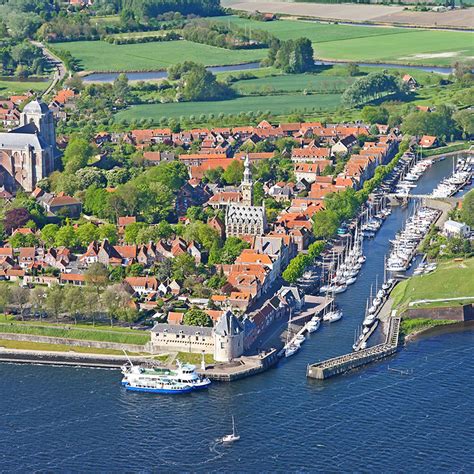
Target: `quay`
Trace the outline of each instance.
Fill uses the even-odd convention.
[[[343,355],[307,366],[307,377],[322,380],[338,375],[387,357],[393,355],[398,349],[399,336],[401,317],[391,316],[389,322],[389,329],[384,343],[356,352]]]

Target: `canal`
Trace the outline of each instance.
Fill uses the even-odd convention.
[[[383,276],[383,259],[388,249],[388,242],[403,225],[411,208],[395,208],[374,239],[363,243],[367,259],[356,282],[347,292],[337,296],[337,301],[344,311],[344,319],[332,325],[325,325],[305,343],[297,355],[264,374],[230,384],[214,384],[207,392],[171,397],[126,392],[119,386],[120,374],[116,371],[0,364],[0,444],[0,462],[4,471],[66,471],[224,472],[368,472],[413,472],[474,471],[472,436],[474,422],[466,414],[474,402],[474,331],[429,337],[411,344],[393,358],[328,381],[307,380],[306,364],[350,351],[355,329],[361,324],[366,300],[376,275]],[[230,431],[233,414],[242,440],[229,447],[222,447],[214,440]],[[434,188],[438,178],[427,173],[418,185]],[[386,369],[389,367],[414,370],[405,376]]]

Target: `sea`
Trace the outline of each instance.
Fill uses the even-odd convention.
[[[393,238],[413,209],[411,205],[404,208],[394,208],[375,238],[364,242],[364,252],[367,258],[356,283],[346,292],[337,296],[337,302],[344,312],[343,320],[325,325],[307,339],[299,353],[263,374],[228,384],[213,383],[208,390],[184,395],[166,396],[128,392],[120,386],[120,372],[116,370],[10,364],[0,364],[0,472],[249,472],[300,472],[465,473],[474,472],[474,332],[472,326],[461,331],[434,332],[411,341],[394,356],[356,371],[324,381],[306,379],[306,365],[350,351],[355,333],[362,323],[366,301],[376,282],[382,282],[384,256],[388,250],[388,240]],[[419,182],[418,193],[429,193],[441,178],[451,173],[452,163],[447,159],[434,165]],[[229,446],[223,446],[217,439],[232,431],[232,415],[241,440]]]

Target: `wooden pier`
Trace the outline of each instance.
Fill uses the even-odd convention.
[[[378,360],[380,360],[393,354],[397,351],[398,345],[401,317],[391,317],[389,329],[385,342],[381,344],[356,352],[354,352],[313,364],[307,366],[307,377],[317,379],[323,380],[333,376],[338,375]]]

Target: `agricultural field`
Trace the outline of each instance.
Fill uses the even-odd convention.
[[[121,45],[110,44],[104,41],[86,41],[54,43],[55,49],[68,50],[78,61],[81,69],[87,71],[141,71],[166,69],[170,65],[186,61],[198,61],[208,66],[217,65],[237,64],[258,61],[266,56],[266,50],[238,50],[232,51],[222,48],[180,40],[181,41],[156,42]]]
[[[29,90],[41,92],[47,88],[49,81],[19,81],[1,80],[0,78],[0,97],[4,97],[16,94],[21,94]]]
[[[245,112],[269,112],[275,115],[289,114],[296,111],[305,112],[321,111],[322,112],[334,110],[340,105],[340,94],[317,94],[313,95],[293,94],[284,94],[271,96],[239,97],[235,99],[210,102],[188,102],[161,104],[149,104],[133,106],[116,114],[115,119],[119,122],[123,120],[132,121],[132,120],[151,119],[156,123],[163,117],[168,118],[188,117],[192,115],[197,116],[201,114],[213,114],[217,117],[220,113],[233,115]]]
[[[346,25],[326,24],[308,21],[284,20],[269,22],[263,22],[245,19],[234,16],[218,17],[218,21],[234,23],[240,27],[266,30],[282,40],[293,39],[300,37],[306,37],[313,42],[313,48],[317,59],[359,62],[385,62],[405,64],[450,65],[457,60],[464,59],[471,59],[474,54],[474,44],[471,33],[463,32],[424,30],[416,30],[401,28],[352,26]]]

